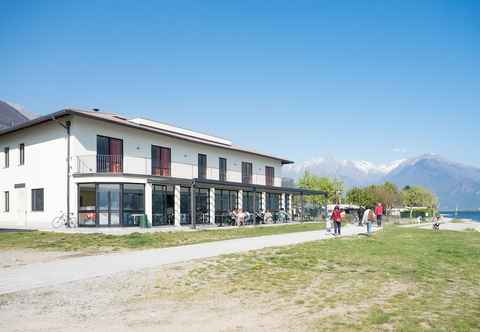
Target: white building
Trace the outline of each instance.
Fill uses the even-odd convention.
[[[128,119],[116,114],[81,110],[68,109],[38,118],[0,132],[0,228],[50,228],[54,218],[62,213],[71,212],[79,226],[138,226],[136,215],[145,214],[153,226],[171,225],[220,224],[225,216],[234,208],[241,208],[251,212],[261,210],[292,210],[292,194],[312,194],[301,189],[281,188],[281,169],[289,160],[241,148],[224,139],[179,128],[145,119]]]

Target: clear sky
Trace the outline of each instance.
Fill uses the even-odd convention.
[[[20,104],[30,111],[45,114],[67,107],[93,108],[135,116],[143,116],[232,139],[235,143],[300,161],[327,155],[343,159],[359,159],[381,162],[432,152],[458,161],[480,166],[480,1],[403,0],[359,1],[26,1],[4,1],[0,2],[0,99]]]

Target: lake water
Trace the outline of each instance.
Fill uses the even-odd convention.
[[[439,213],[443,214],[442,215],[450,218],[465,219],[472,219],[472,220],[480,222],[480,211],[458,211],[457,216],[455,212],[456,211],[444,211]]]

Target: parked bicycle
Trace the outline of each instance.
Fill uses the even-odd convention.
[[[52,220],[52,224],[53,228],[58,228],[64,226],[68,228],[73,228],[77,226],[77,225],[74,218],[74,213],[70,213],[70,216],[71,217],[67,218],[67,213],[63,212],[60,212],[60,215],[59,215]]]

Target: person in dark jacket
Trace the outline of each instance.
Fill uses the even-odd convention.
[[[359,226],[362,226],[363,224],[363,217],[365,210],[366,209],[362,206],[360,206],[357,212],[359,221]]]

